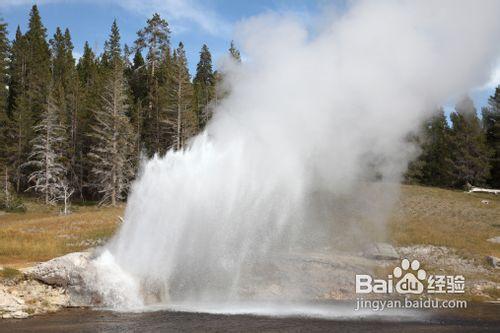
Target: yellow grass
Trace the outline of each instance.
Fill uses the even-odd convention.
[[[98,207],[94,206],[84,207],[74,207],[75,213],[63,217],[58,212],[58,208],[39,205],[35,203],[27,203],[27,213],[8,213],[0,216],[0,266],[10,266],[19,267],[28,265],[34,262],[42,261],[74,251],[79,251],[92,246],[110,237],[114,232],[119,224],[119,218],[123,213],[123,207]]]
[[[488,194],[470,194],[463,191],[450,190],[428,187],[404,185],[402,189],[401,197],[389,223],[390,238],[398,245],[406,245],[427,244],[450,247],[456,249],[460,255],[484,261],[486,255],[500,256],[500,244],[495,244],[487,241],[487,239],[500,235],[500,196]],[[490,204],[483,204],[481,200],[488,200]]]

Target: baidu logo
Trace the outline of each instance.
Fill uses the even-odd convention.
[[[425,291],[428,293],[464,293],[465,279],[462,275],[453,276],[443,275],[428,275],[426,271],[422,269],[419,260],[411,260],[404,258],[400,264],[393,269],[392,274],[389,274],[386,279],[378,279],[374,278],[370,275],[364,274],[360,274],[356,275],[356,293],[361,294],[367,294],[371,293],[382,294],[389,294],[395,292],[399,294],[413,294],[417,295],[421,294]]]
[[[418,260],[414,260],[410,263],[408,259],[403,259],[400,266],[395,267],[393,271],[393,277],[399,279],[395,287],[396,291],[400,294],[421,294],[424,290],[424,284],[421,282],[425,280],[427,273],[422,269],[418,269],[420,268],[420,264]]]

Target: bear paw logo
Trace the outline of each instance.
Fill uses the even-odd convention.
[[[403,259],[401,262],[401,267],[394,268],[393,275],[396,278],[400,279],[395,287],[396,291],[401,294],[420,294],[424,291],[424,286],[421,281],[425,280],[426,276],[426,271],[420,268],[420,264],[418,260],[413,260],[410,266],[410,261],[407,259]]]

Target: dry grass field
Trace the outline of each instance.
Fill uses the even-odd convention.
[[[461,257],[472,258],[486,265],[484,259],[486,255],[500,256],[500,244],[492,244],[486,239],[500,235],[500,196],[481,194],[469,194],[462,191],[456,191],[427,187],[404,185],[401,190],[401,195],[388,226],[389,239],[397,246],[422,245],[428,244],[453,248]],[[34,262],[43,261],[70,252],[82,250],[102,243],[111,236],[119,225],[119,218],[123,213],[123,207],[74,206],[74,214],[66,216],[59,215],[57,207],[49,208],[28,200],[26,213],[8,213],[0,215],[0,267],[20,267],[29,265]],[[488,200],[490,204],[483,204],[481,200]]]
[[[419,260],[429,274],[462,275],[466,278],[466,294],[460,297],[473,301],[485,301],[500,300],[500,274],[486,261],[486,256],[493,256],[500,257],[500,245],[487,240],[500,235],[500,196],[488,194],[473,194],[462,191],[448,190],[436,188],[404,185],[400,197],[388,225],[389,237],[395,245],[399,247],[399,255]]]
[[[483,261],[486,255],[492,255],[500,257],[500,244],[495,244],[487,241],[487,239],[500,235],[500,196],[489,194],[473,194],[460,191],[409,185],[403,185],[400,198],[389,224],[389,236],[397,245],[402,246],[424,244],[429,244],[437,246],[444,246],[455,249],[461,256]],[[488,204],[481,202],[487,200]]]
[[[103,242],[113,234],[119,224],[119,218],[123,213],[123,207],[74,206],[72,214],[65,216],[59,214],[59,207],[48,207],[32,202],[27,202],[27,213],[7,213],[0,216],[0,266],[18,267],[27,266],[34,262],[42,261],[71,252],[78,251],[97,245]]]

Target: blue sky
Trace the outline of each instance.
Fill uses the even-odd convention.
[[[215,60],[227,51],[234,26],[242,19],[268,11],[290,12],[300,17],[306,22],[328,6],[333,6],[341,11],[347,0],[328,1],[296,0],[258,0],[246,1],[224,0],[71,0],[0,0],[0,15],[9,25],[9,32],[13,35],[18,24],[25,32],[27,24],[29,11],[33,3],[38,4],[44,25],[47,26],[49,39],[53,34],[56,27],[69,28],[72,35],[76,58],[81,54],[84,43],[87,39],[92,48],[99,54],[102,50],[103,44],[108,35],[111,23],[116,17],[121,33],[123,42],[131,45],[136,37],[136,32],[144,26],[146,20],[153,12],[158,12],[169,22],[172,32],[172,44],[176,46],[180,40],[185,44],[190,68],[193,74],[198,60],[198,53],[203,43],[208,45]],[[470,92],[478,110],[487,103],[488,96],[492,94],[495,85],[500,83],[500,70],[497,70],[491,82],[484,87]],[[447,106],[445,110],[450,111],[452,106]]]
[[[84,42],[88,40],[90,44],[99,54],[102,50],[103,44],[108,35],[112,21],[116,18],[122,35],[122,41],[131,45],[136,37],[136,32],[144,26],[147,18],[151,17],[152,13],[157,12],[170,23],[172,33],[172,44],[176,46],[180,40],[185,44],[190,68],[194,69],[198,60],[198,53],[203,43],[208,45],[215,59],[222,54],[227,51],[232,35],[233,26],[240,20],[269,10],[278,11],[288,11],[310,15],[320,10],[325,2],[273,0],[241,1],[222,0],[212,1],[190,0],[43,0],[36,1],[27,0],[0,0],[0,15],[9,25],[9,32],[13,35],[18,24],[25,31],[27,26],[28,14],[33,3],[38,5],[44,25],[48,28],[48,36],[52,37],[56,27],[69,28],[74,42],[76,56],[82,52]]]

